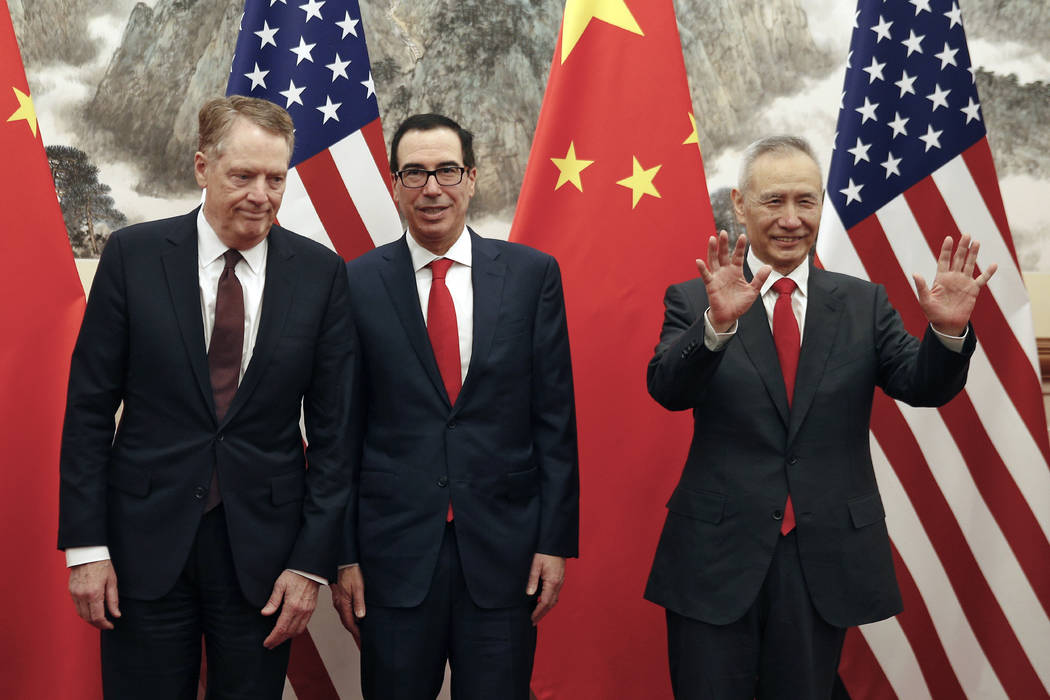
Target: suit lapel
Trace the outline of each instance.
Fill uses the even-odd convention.
[[[176,221],[167,239],[171,247],[162,254],[162,263],[174,312],[186,352],[199,389],[207,405],[214,411],[214,402],[208,367],[199,287],[198,254],[196,222],[197,209]]]
[[[251,359],[223,422],[227,423],[246,402],[265,371],[285,324],[289,311],[293,306],[296,287],[296,277],[293,273],[294,267],[294,254],[285,231],[273,226],[268,236],[266,275],[258,331]]]
[[[765,386],[785,426],[788,425],[790,416],[785,385],[763,301],[759,297],[739,320],[737,337]]]
[[[408,338],[409,343],[435,388],[447,401],[448,397],[427,334],[424,317],[421,308],[411,256],[404,236],[392,245],[384,247],[382,252],[383,262],[379,267],[379,273],[395,311]]]
[[[837,287],[832,278],[819,268],[811,267],[808,288],[807,310],[796,378],[796,386],[791,415],[788,439],[793,439],[812,403],[832,349],[839,318],[846,305],[837,292]]]
[[[506,264],[498,260],[500,250],[494,245],[468,228],[472,246],[472,262],[473,316],[472,343],[470,366],[460,395],[467,393],[478,380],[474,379],[480,372],[470,369],[483,366],[490,350],[501,306],[506,269]]]

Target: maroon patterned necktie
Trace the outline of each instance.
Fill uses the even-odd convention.
[[[797,285],[789,278],[785,277],[778,280],[772,285],[772,289],[779,295],[775,303],[773,315],[773,337],[784,380],[789,407],[792,401],[800,349],[800,332],[797,320],[792,309],[791,296]],[[789,494],[785,507],[780,533],[787,535],[795,526],[795,516],[791,499]]]
[[[208,354],[208,363],[217,419],[221,423],[236,393],[242,361],[245,317],[243,291],[234,271],[237,264],[243,257],[237,250],[229,249],[224,253],[225,267],[218,281],[214,323]],[[222,500],[215,472],[213,473],[205,508],[205,513],[211,510]]]

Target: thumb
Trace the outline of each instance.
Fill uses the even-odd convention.
[[[266,604],[261,611],[261,615],[268,616],[273,614],[280,608],[284,595],[284,585],[282,581],[278,580],[275,585],[270,597]]]
[[[119,598],[117,582],[115,576],[112,576],[106,580],[105,591],[105,596],[107,608],[112,616],[116,618],[122,617],[119,607]]]
[[[539,583],[541,566],[539,560],[534,558],[530,571],[526,590],[526,594],[530,596],[536,593]]]

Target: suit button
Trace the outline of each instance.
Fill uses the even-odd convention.
[[[200,500],[204,498],[208,492],[208,488],[201,486],[197,486],[194,490],[193,494],[195,499]]]
[[[789,457],[788,462],[789,465],[793,465],[798,464],[799,460],[797,456],[793,455]]]
[[[442,488],[446,488],[448,484],[448,480],[447,476],[441,476],[437,481],[437,485]]]
[[[455,420],[450,420],[447,424],[448,429],[455,429],[457,424]]]
[[[223,433],[219,433],[217,436],[217,441],[222,442],[224,439],[224,435]]]
[[[777,509],[772,512],[772,518],[777,521],[782,520],[783,516],[783,512],[781,510]]]

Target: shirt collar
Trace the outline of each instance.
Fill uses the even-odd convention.
[[[222,256],[230,248],[223,243],[205,217],[203,207],[198,210],[197,219],[198,243],[198,261],[201,268],[208,266]],[[243,258],[253,273],[258,274],[265,264],[268,242],[268,236],[250,249],[240,251]]]
[[[418,272],[435,260],[443,257],[468,267],[472,266],[472,250],[470,237],[465,227],[462,233],[444,255],[439,256],[428,250],[419,244],[410,233],[406,232],[406,240],[412,261],[414,271]]]
[[[793,280],[796,284],[798,290],[805,296],[807,296],[808,288],[809,266],[809,260],[807,255],[807,259],[786,275],[782,274],[773,269],[762,287],[761,292],[763,296],[769,291],[774,283],[783,277],[787,277]],[[749,246],[747,254],[747,262],[750,269],[755,272],[765,264],[758,259],[754,252],[753,248]]]

